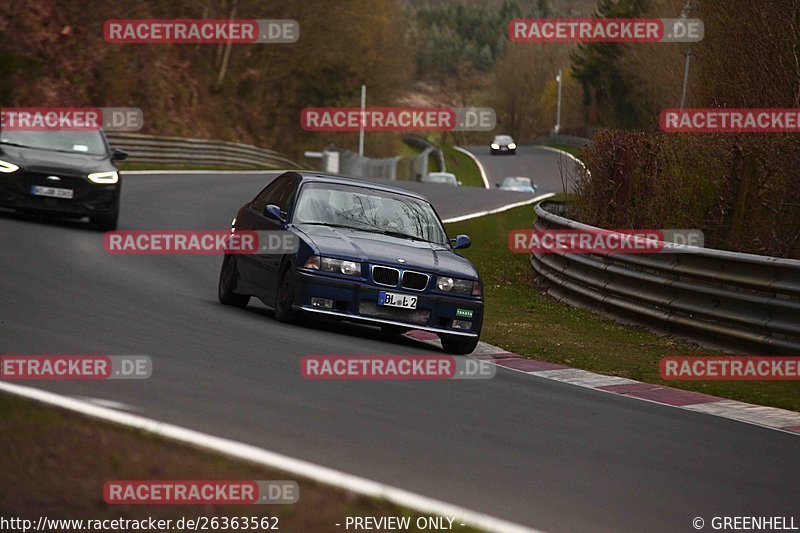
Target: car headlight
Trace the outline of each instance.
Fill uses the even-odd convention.
[[[108,171],[102,172],[92,173],[88,175],[88,179],[93,182],[99,184],[112,184],[117,183],[119,179],[117,171]]]
[[[495,143],[492,143],[491,146],[492,149],[499,149],[499,144]]]
[[[304,268],[319,270],[327,272],[331,272],[354,276],[361,276],[361,264],[353,261],[316,256],[312,256],[304,263]]]
[[[516,148],[516,144],[514,143],[510,143],[508,146],[509,149],[514,149]]]
[[[451,292],[460,294],[481,296],[480,283],[476,281],[453,278],[445,276],[437,276],[436,286],[440,291],[447,292]]]
[[[6,161],[0,160],[0,173],[12,173],[19,169],[20,168],[16,165]]]

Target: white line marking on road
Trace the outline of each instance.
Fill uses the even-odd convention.
[[[800,413],[782,409],[750,404],[733,400],[720,400],[722,401],[689,405],[685,406],[686,409],[751,423],[776,428],[800,426]]]
[[[484,168],[476,156],[467,150],[457,146],[453,146],[454,149],[465,154],[471,158],[478,168],[481,175],[482,181],[483,179],[485,189],[489,189],[491,188]]]
[[[440,516],[456,517],[473,526],[491,531],[530,533],[536,530],[495,517],[420,495],[371,480],[246,444],[136,415],[121,412],[43,390],[0,381],[0,390],[19,396],[102,420],[152,433],[159,436],[264,466],[281,470],[309,479],[370,497],[384,499],[398,505],[410,508],[420,512]]]
[[[585,387],[593,388],[613,385],[630,384],[639,383],[636,381],[622,377],[599,374],[580,369],[570,368],[565,369],[558,369],[528,372],[530,374]]]
[[[450,223],[463,221],[488,215],[502,212],[519,207],[536,203],[551,197],[555,196],[555,193],[548,193],[532,198],[532,199],[506,205],[492,210],[482,211],[450,218],[442,221],[444,223]]]

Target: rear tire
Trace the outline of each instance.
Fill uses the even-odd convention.
[[[236,266],[235,257],[230,254],[225,254],[220,274],[218,289],[218,299],[220,303],[240,308],[245,308],[249,302],[251,297],[249,295],[234,293],[238,280],[238,270]]]
[[[292,308],[295,296],[295,280],[293,266],[287,263],[276,291],[274,311],[275,319],[280,322],[289,323],[295,321],[298,315],[297,311]]]
[[[450,353],[458,355],[466,355],[472,353],[477,346],[479,339],[478,337],[465,337],[457,336],[441,335],[440,338],[444,351]]]

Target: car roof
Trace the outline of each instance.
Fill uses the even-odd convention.
[[[299,176],[302,183],[306,183],[315,182],[359,186],[381,191],[390,192],[407,196],[423,200],[430,203],[426,197],[420,194],[401,188],[388,185],[384,185],[378,182],[344,176],[323,173],[296,171],[291,171],[281,175],[292,174]]]

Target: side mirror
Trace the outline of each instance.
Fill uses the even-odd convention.
[[[496,187],[500,187],[500,183],[498,182],[496,182],[495,185]]]
[[[271,219],[284,223],[286,222],[286,213],[282,212],[278,206],[270,204],[265,207],[263,214],[265,217]]]
[[[114,161],[121,161],[127,159],[129,154],[126,152],[122,150],[115,148],[113,148],[111,154],[111,160]]]
[[[454,250],[461,249],[465,249],[471,247],[471,240],[469,236],[464,234],[460,235],[457,235],[454,241],[453,248]],[[453,242],[453,240],[450,241]]]

